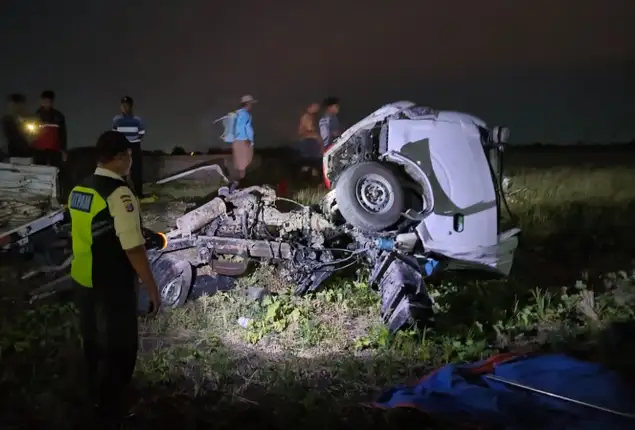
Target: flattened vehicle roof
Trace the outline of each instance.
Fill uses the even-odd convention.
[[[350,137],[358,131],[373,125],[378,121],[411,107],[416,106],[415,102],[407,101],[400,101],[388,104],[387,104],[378,109],[349,128],[337,139],[335,146],[340,142],[348,140]]]

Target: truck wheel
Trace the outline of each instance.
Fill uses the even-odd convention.
[[[337,180],[335,188],[336,200],[339,211],[346,221],[355,227],[365,231],[381,231],[395,224],[400,219],[404,209],[404,193],[401,185],[395,174],[388,167],[376,162],[364,162],[352,166],[343,172]]]
[[[183,306],[189,295],[192,286],[193,272],[191,264],[187,261],[171,254],[167,254],[160,257],[153,265],[153,272],[159,291],[163,308],[177,308]]]

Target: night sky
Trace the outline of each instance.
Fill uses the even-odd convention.
[[[535,141],[566,143],[581,139],[602,140],[635,138],[635,2],[624,0],[484,0],[412,1],[346,0],[294,1],[134,0],[87,1],[72,0],[4,1],[0,7],[1,93],[24,92],[35,110],[41,89],[53,89],[58,95],[57,105],[68,117],[70,146],[92,146],[98,134],[109,127],[123,95],[132,96],[149,132],[145,144],[148,149],[169,149],[178,144],[192,150],[221,145],[206,123],[234,108],[241,94],[250,93],[260,100],[254,111],[256,145],[268,147],[293,138],[303,105],[334,94],[342,99],[341,123],[346,127],[384,103],[405,98],[436,108],[470,112],[489,122],[510,125],[514,142],[524,143]]]

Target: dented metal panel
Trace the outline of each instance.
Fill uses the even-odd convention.
[[[0,236],[4,236],[15,229],[35,221],[47,215],[60,207],[58,200],[58,169],[50,166],[25,165],[6,163],[0,163]]]

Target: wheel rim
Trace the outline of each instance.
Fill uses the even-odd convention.
[[[179,276],[168,283],[162,288],[161,293],[162,300],[166,306],[170,306],[174,305],[178,300],[181,293],[181,277]]]
[[[368,174],[359,179],[356,184],[355,192],[358,203],[367,211],[374,214],[383,214],[390,210],[394,202],[394,193],[391,184],[383,177],[377,174]]]

